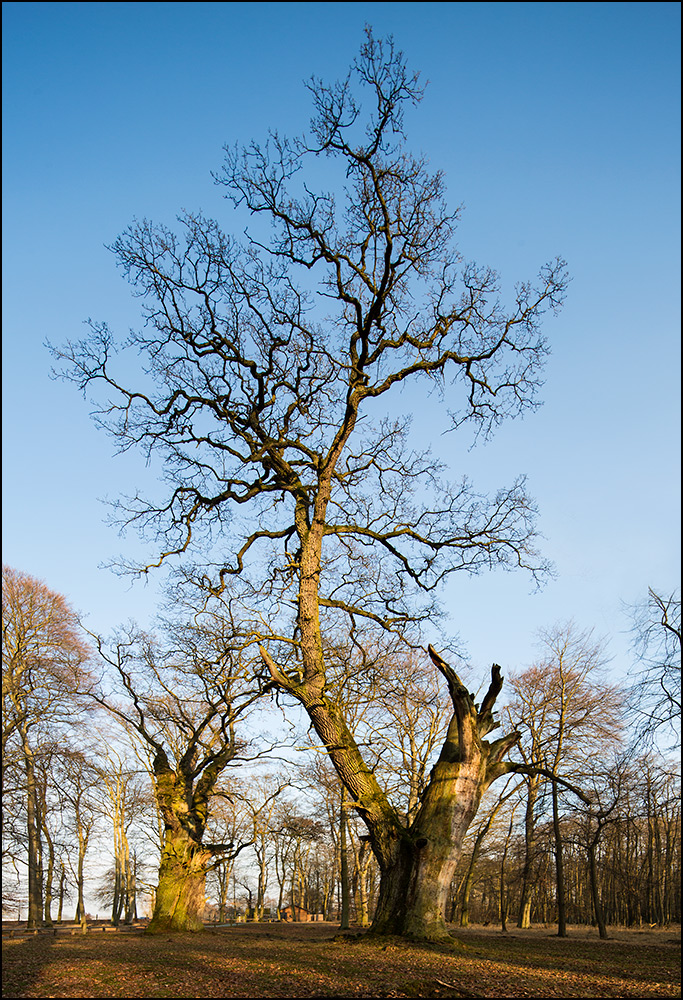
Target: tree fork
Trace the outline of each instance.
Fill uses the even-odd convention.
[[[307,682],[287,676],[262,646],[261,655],[274,681],[303,704],[340,778],[367,827],[381,873],[379,897],[370,933],[377,935],[395,934],[421,940],[437,940],[451,938],[444,916],[452,878],[461,853],[464,837],[477,811],[482,794],[493,780],[505,772],[500,760],[519,737],[516,732],[490,743],[482,738],[498,725],[492,712],[503,682],[499,665],[493,664],[489,690],[479,708],[451,666],[429,645],[429,656],[447,681],[452,704],[452,715],[441,753],[431,773],[415,817],[408,827],[401,824],[395,811],[364,762],[352,736],[336,707],[319,693],[321,681],[318,677],[314,697],[308,695]]]

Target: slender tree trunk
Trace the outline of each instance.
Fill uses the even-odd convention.
[[[114,883],[112,903],[111,922],[113,926],[119,926],[123,902],[123,886],[124,878],[122,852],[120,814],[120,788],[117,783],[116,793],[110,792],[112,800],[112,812],[114,843]]]
[[[258,870],[257,895],[257,899],[255,917],[256,920],[262,920],[264,916],[266,892],[268,881],[268,872],[265,851],[257,858]]]
[[[218,866],[215,873],[218,886],[219,922],[223,923],[227,921],[228,913],[228,900],[229,884],[231,868],[227,862]]]
[[[675,919],[674,914],[674,894],[673,890],[674,882],[674,849],[675,839],[673,833],[673,823],[671,817],[667,815],[666,822],[666,841],[664,871],[664,878],[665,922],[667,926]]]
[[[87,924],[86,911],[84,901],[84,862],[87,848],[88,834],[85,830],[78,811],[76,817],[78,840],[79,847],[77,871],[77,891],[78,895],[77,912],[76,920],[80,921],[83,932],[87,930]]]
[[[460,906],[460,914],[459,925],[462,927],[469,927],[470,923],[469,918],[469,901],[474,878],[474,872],[476,864],[476,859],[473,852],[464,881],[460,897],[461,901]]]
[[[341,903],[340,929],[344,930],[350,927],[350,894],[348,864],[347,831],[346,802],[346,790],[342,784],[341,792],[340,815],[340,881]]]
[[[474,874],[477,862],[479,858],[484,840],[489,830],[497,809],[496,809],[477,833],[462,890],[461,899],[461,903],[460,926],[465,927],[469,926],[469,900],[474,878]]]
[[[555,845],[556,891],[558,914],[558,936],[567,938],[566,904],[563,847],[559,814],[557,783],[553,780],[552,787],[553,826]]]
[[[63,860],[61,863],[60,861],[61,869],[59,891],[59,899],[57,921],[58,925],[62,923],[63,915],[63,909],[66,887],[66,870]]]
[[[357,922],[360,927],[365,928],[369,926],[369,904],[368,881],[372,855],[368,848],[367,838],[361,838],[360,847],[357,849],[353,840],[354,858],[355,862],[354,871],[354,896]]]
[[[507,923],[508,903],[506,895],[507,891],[505,877],[505,867],[513,826],[513,818],[511,818],[507,835],[504,843],[504,847],[500,864],[499,889],[500,893],[500,919],[502,932],[507,932]]]
[[[125,902],[124,921],[126,925],[132,924],[137,915],[137,882],[136,878],[137,858],[134,852],[132,862],[126,837],[125,862],[126,877],[125,892]]]
[[[114,879],[114,885],[112,903],[112,909],[110,921],[113,926],[119,926],[123,901],[123,889],[122,885],[123,879],[121,868],[120,858],[115,856]]]
[[[608,934],[603,910],[600,899],[599,886],[596,858],[596,852],[598,833],[591,840],[588,847],[589,870],[592,904],[595,918],[598,928],[600,938],[604,940],[608,939]]]
[[[34,929],[42,926],[43,920],[42,870],[41,858],[42,852],[42,846],[40,837],[36,778],[33,753],[23,733],[23,750],[26,778],[26,789],[28,864],[28,929]]]
[[[48,831],[45,821],[43,824],[43,835],[47,844],[48,849],[47,853],[48,857],[48,861],[45,876],[44,918],[44,924],[49,927],[53,926],[51,910],[53,899],[53,887],[55,863],[55,850],[54,843]]]
[[[525,929],[531,927],[531,914],[533,883],[533,872],[535,860],[535,806],[538,794],[540,780],[536,775],[528,780],[528,790],[525,817],[525,853],[517,926]]]

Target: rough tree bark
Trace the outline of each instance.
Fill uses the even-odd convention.
[[[359,814],[365,821],[381,874],[379,895],[372,927],[374,933],[400,935],[418,939],[450,938],[444,915],[452,878],[462,849],[462,843],[483,794],[494,779],[509,772],[509,765],[501,760],[518,738],[516,731],[490,743],[484,737],[497,726],[492,711],[503,682],[499,666],[493,665],[491,683],[481,706],[476,705],[454,670],[429,646],[430,657],[447,681],[453,712],[440,756],[434,767],[411,825],[405,826],[365,762],[342,716],[321,689],[320,678],[314,678],[313,683],[299,682],[285,675],[263,648],[261,653],[275,681],[303,704]]]
[[[208,815],[209,798],[221,767],[220,759],[215,769],[209,768],[193,790],[192,774],[187,759],[176,769],[172,768],[164,751],[159,746],[154,761],[155,795],[164,821],[164,839],[153,915],[146,931],[151,934],[169,932],[191,932],[203,930],[203,916],[207,867],[216,854],[226,853],[233,845],[202,843]]]
[[[203,928],[204,892],[207,869],[213,860],[232,850],[233,844],[203,842],[212,801],[221,772],[246,748],[235,736],[239,718],[262,696],[263,686],[241,659],[241,641],[228,610],[222,604],[210,606],[190,618],[163,622],[168,647],[163,647],[150,637],[134,632],[115,641],[110,651],[100,637],[92,636],[101,657],[112,669],[112,679],[116,678],[125,699],[117,701],[94,686],[89,695],[121,721],[129,733],[135,733],[147,747],[157,806],[164,831],[154,911],[147,933],[198,931]]]

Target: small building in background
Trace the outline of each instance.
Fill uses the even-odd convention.
[[[296,922],[307,922],[313,919],[314,915],[309,912],[306,908],[296,905],[289,905],[281,909],[281,918],[283,921]]]

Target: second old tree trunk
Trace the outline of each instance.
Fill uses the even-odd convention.
[[[159,878],[153,917],[147,929],[148,933],[156,933],[186,931],[203,931],[203,912],[205,904],[205,889],[207,853],[182,830],[167,829],[159,870]]]
[[[379,896],[371,932],[382,935],[398,935],[418,940],[451,939],[445,916],[452,881],[466,833],[478,809],[481,797],[493,780],[509,771],[502,758],[519,737],[516,732],[489,743],[483,737],[498,725],[491,712],[503,684],[499,666],[493,665],[491,685],[481,705],[476,705],[453,669],[429,646],[429,653],[434,663],[447,680],[453,711],[444,744],[421,799],[417,814],[408,827],[403,822],[365,763],[337,705],[328,699],[318,685],[297,681],[280,670],[264,649],[260,651],[275,681],[303,704],[336,769],[366,825],[381,874]]]
[[[205,885],[207,865],[213,854],[230,845],[203,845],[202,840],[208,816],[208,793],[215,779],[213,772],[217,768],[209,769],[193,790],[191,775],[182,764],[174,771],[163,751],[159,750],[154,762],[156,800],[164,823],[164,837],[153,917],[147,929],[148,933],[203,931],[203,913],[205,905]]]

